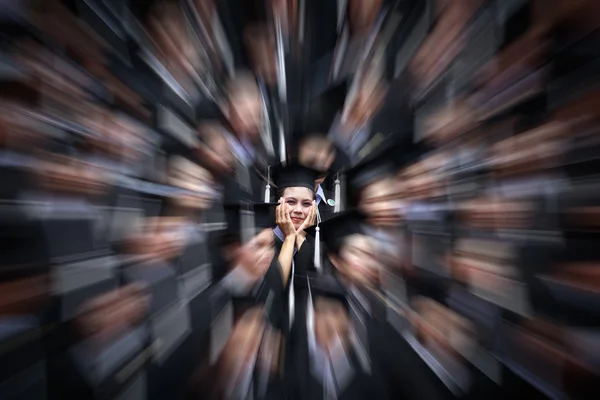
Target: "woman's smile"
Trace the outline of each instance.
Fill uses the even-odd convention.
[[[304,220],[304,218],[296,217],[291,216],[291,219],[294,224],[301,224]]]

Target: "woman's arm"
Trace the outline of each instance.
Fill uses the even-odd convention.
[[[294,247],[296,243],[296,235],[290,235],[285,238],[278,257],[278,261],[282,271],[282,275],[284,287],[286,287],[288,282],[291,271],[292,259],[293,259]]]
[[[287,285],[291,271],[292,261],[294,253],[294,248],[296,241],[297,234],[292,222],[289,214],[286,212],[283,198],[280,198],[279,205],[276,209],[276,222],[285,237],[284,241],[278,256],[278,261],[282,271],[282,276],[284,287],[287,287]]]

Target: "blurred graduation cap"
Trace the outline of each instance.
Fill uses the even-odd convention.
[[[279,203],[252,203],[240,202],[242,203],[224,204],[225,217],[227,224],[227,231],[230,237],[245,243],[252,239],[257,233],[264,229],[275,227],[275,208]]]
[[[368,185],[386,177],[393,175],[399,168],[405,158],[403,152],[403,146],[398,142],[387,145],[363,158],[361,161],[346,171],[346,177],[348,184],[348,191],[351,195],[349,205],[354,206],[352,199],[354,198],[353,194],[362,189]]]
[[[327,247],[328,251],[336,252],[338,251],[343,240],[347,237],[354,234],[362,234],[363,230],[362,225],[366,218],[361,212],[356,209],[352,209],[337,214],[333,217],[314,226],[310,227],[306,230],[308,234],[315,235],[318,231],[320,238]]]
[[[306,129],[315,130],[323,130],[327,132],[334,121],[337,114],[342,111],[345,102],[349,92],[350,84],[347,80],[339,82],[322,87],[316,87],[310,97],[305,116],[307,123]]]

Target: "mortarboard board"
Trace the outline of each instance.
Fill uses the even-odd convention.
[[[351,191],[356,191],[380,179],[394,174],[403,158],[403,150],[400,143],[392,143],[370,154],[355,165],[346,171],[346,177]]]
[[[338,251],[341,240],[350,235],[363,233],[362,227],[362,223],[365,219],[365,216],[355,209],[354,209],[336,214],[334,217],[322,222],[317,226],[310,227],[306,230],[308,234],[314,235],[318,232],[321,239],[330,251]]]
[[[318,178],[319,174],[318,172],[298,164],[284,165],[280,163],[270,168],[270,174],[275,185],[279,190],[290,187],[305,187],[314,192],[315,188],[315,182]]]

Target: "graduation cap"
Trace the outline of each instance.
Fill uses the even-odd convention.
[[[337,117],[343,110],[349,90],[350,84],[347,80],[326,86],[319,85],[313,92],[309,103],[304,111],[302,123],[304,131],[321,132],[329,132]]]
[[[275,227],[275,208],[279,203],[243,203],[225,204],[224,207],[228,234],[236,239],[240,239],[245,243],[250,240],[258,232],[264,229]]]
[[[336,252],[338,250],[342,240],[350,235],[363,233],[362,224],[366,217],[356,209],[352,209],[347,211],[336,214],[335,216],[314,226],[307,228],[306,233],[313,235],[319,234],[320,238],[330,251]],[[318,246],[315,243],[315,252]]]
[[[375,152],[364,158],[353,167],[346,171],[346,176],[349,187],[349,191],[355,193],[368,185],[386,177],[391,176],[398,170],[399,166],[404,159],[402,146],[398,143],[393,143]]]
[[[269,168],[269,172],[275,185],[279,190],[291,187],[304,187],[310,189],[313,193],[315,190],[315,181],[319,178],[319,173],[314,170],[296,163],[285,165],[281,163]]]

